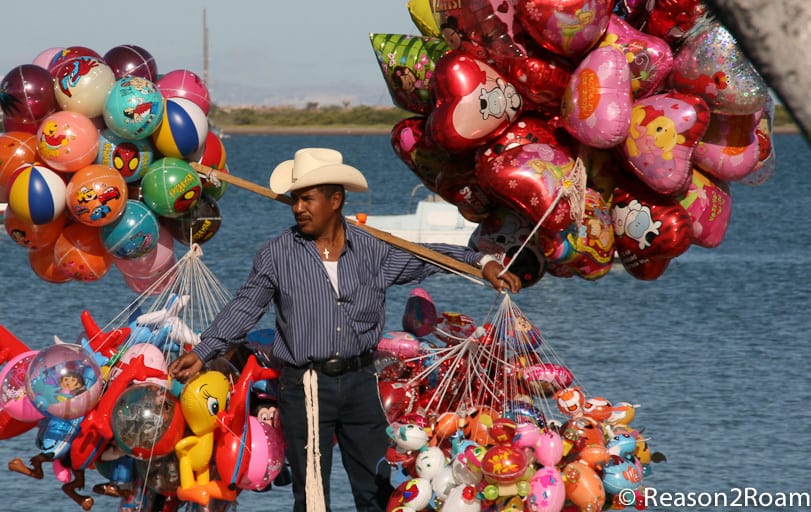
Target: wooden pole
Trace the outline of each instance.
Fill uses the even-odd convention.
[[[480,269],[428,248],[422,245],[401,238],[384,231],[366,225],[347,216],[346,220],[375,237],[393,246],[411,253],[423,259],[445,268],[472,276],[481,280],[483,277]],[[189,164],[200,174],[208,179],[222,181],[291,206],[291,200],[289,196],[277,194],[268,188],[198,163],[193,162]]]

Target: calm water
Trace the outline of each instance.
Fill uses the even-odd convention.
[[[652,282],[639,281],[618,270],[595,282],[548,277],[513,298],[592,395],[640,404],[634,424],[645,429],[653,449],[664,453],[668,462],[655,465],[645,483],[661,492],[727,493],[731,500],[736,489],[752,488],[761,493],[811,492],[808,463],[811,458],[811,381],[807,373],[811,355],[811,294],[808,275],[811,270],[811,224],[806,217],[811,193],[811,151],[798,135],[777,135],[778,168],[773,178],[762,187],[733,186],[733,216],[723,244],[714,249],[692,248],[674,262],[662,277]],[[71,341],[81,332],[80,311],[87,308],[102,324],[112,319],[134,297],[115,270],[99,282],[53,285],[38,280],[28,267],[25,252],[5,237],[0,238],[0,277],[3,293],[0,322],[35,349],[48,345],[55,334]],[[274,165],[303,146],[327,146],[343,151],[348,162],[365,171],[373,193],[352,195],[345,213],[403,213],[416,179],[394,155],[385,136],[242,136],[225,139],[232,173],[264,185]],[[253,253],[263,241],[291,222],[288,207],[232,187],[219,202],[224,219],[220,232],[204,246],[204,260],[232,292],[247,275]],[[0,510],[66,511],[80,509],[62,493],[50,472],[41,482],[5,470],[5,461],[36,454],[33,433],[0,442],[0,486],[4,491]],[[436,276],[423,283],[441,310],[462,311],[482,321],[495,298],[493,291],[453,276]],[[289,510],[291,506],[289,487],[262,494],[242,493],[239,511]],[[399,329],[403,305],[410,288],[402,287],[390,290],[388,329]],[[353,506],[339,465],[333,479],[333,510],[352,510]],[[94,510],[117,510],[116,500],[98,496]],[[272,326],[272,315],[267,315],[259,326]],[[91,470],[89,487],[100,480]]]

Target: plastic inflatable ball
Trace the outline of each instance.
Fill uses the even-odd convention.
[[[107,127],[115,134],[125,139],[133,139],[138,140],[147,138],[156,130],[162,119],[164,106],[162,96],[156,85],[152,81],[139,77],[124,77],[117,80],[108,94],[103,111],[103,118]]]
[[[160,124],[151,137],[154,147],[164,156],[186,159],[192,157],[202,149],[208,133],[208,122],[205,114],[201,108],[190,100],[183,98],[169,98],[165,101],[163,118]]]
[[[149,139],[124,139],[108,129],[102,131],[99,135],[99,149],[96,159],[96,164],[102,164],[112,167],[122,175],[127,183],[134,183],[141,179],[145,171],[154,159],[154,151]]]
[[[129,76],[134,77],[140,77],[154,82],[158,76],[156,63],[152,54],[148,51],[140,46],[129,44],[124,44],[113,47],[104,54],[103,59],[112,70],[115,75],[116,79]]]
[[[181,69],[176,69],[168,72],[160,77],[157,81],[157,85],[161,92],[164,98],[183,98],[191,101],[197,105],[203,112],[206,117],[210,111],[210,96],[208,88],[202,79],[197,75],[189,70]]]
[[[36,158],[36,138],[32,133],[12,131],[0,134],[0,202],[8,202],[8,188],[13,174],[18,168],[24,164],[34,162]]]
[[[40,412],[63,419],[74,419],[85,415],[95,407],[101,395],[104,384],[99,366],[95,361],[91,353],[78,344],[55,344],[38,352],[31,362],[27,373],[26,394]]]
[[[54,54],[52,58],[47,65],[46,68],[52,75],[61,65],[71,60],[83,57],[91,57],[101,59],[102,57],[99,53],[89,47],[81,46],[70,46],[62,49],[58,52]]]
[[[21,219],[25,222],[33,224],[43,224],[51,222],[60,216],[65,210],[65,194],[66,186],[62,178],[53,171],[45,167],[32,164],[26,164],[15,172],[9,188],[8,207]]]
[[[54,258],[54,244],[38,249],[33,249],[28,252],[29,265],[36,276],[44,281],[56,284],[68,282],[72,280],[71,276],[64,274],[57,264]]]
[[[43,414],[37,409],[28,397],[25,391],[28,370],[31,362],[38,351],[27,351],[10,358],[0,371],[0,409],[11,417],[20,421],[33,422],[43,418]]]
[[[73,174],[66,188],[66,199],[70,215],[80,222],[89,226],[101,227],[113,222],[120,217],[126,207],[127,197],[127,185],[121,174],[111,167],[101,164],[91,164]]]
[[[53,73],[55,94],[56,100],[61,109],[77,112],[91,118],[101,116],[108,92],[115,82],[116,78],[112,70],[102,59],[86,56],[67,61],[56,68]]]
[[[60,234],[67,220],[67,215],[64,213],[52,221],[44,224],[35,224],[25,221],[15,214],[12,209],[7,209],[3,218],[3,222],[6,232],[15,243],[27,249],[34,250],[53,245],[53,244]]]
[[[0,89],[8,96],[5,101],[8,105],[3,109],[4,126],[7,119],[30,125],[35,125],[46,116],[55,111],[57,107],[52,76],[42,67],[31,64],[23,64],[9,70],[0,82]]]
[[[157,248],[159,233],[159,223],[154,213],[140,201],[127,200],[123,214],[113,222],[102,227],[101,232],[102,241],[106,249],[116,258],[136,258],[144,255]]]
[[[100,237],[99,228],[89,226],[79,223],[67,225],[56,241],[54,247],[54,261],[61,272],[77,281],[96,281],[105,275],[112,264],[112,257],[103,244]]]
[[[164,272],[176,262],[176,258],[174,252],[174,240],[170,232],[164,227],[160,225],[157,245],[154,250],[142,256],[135,258],[115,258],[114,263],[118,269],[125,278],[129,277],[143,279],[153,278]]]
[[[111,425],[115,440],[120,448],[129,455],[139,460],[148,460],[165,456],[174,452],[174,445],[183,438],[185,423],[178,405],[178,399],[165,388],[153,383],[142,383],[133,385],[121,394],[114,405],[111,418]]]
[[[51,61],[54,59],[56,55],[64,50],[64,47],[52,47],[43,50],[39,52],[31,63],[47,70]]]
[[[199,198],[202,192],[202,184],[197,174],[187,162],[177,158],[166,157],[158,160],[150,165],[141,182],[142,191],[146,205],[158,215],[171,218],[178,217],[190,211]]]
[[[222,218],[219,207],[216,201],[204,192],[192,209],[185,215],[175,218],[164,219],[164,224],[175,240],[187,246],[191,243],[201,244],[211,239],[218,231],[222,222]]]
[[[37,149],[43,162],[54,170],[65,172],[72,172],[90,164],[94,161],[97,155],[99,142],[97,129],[93,122],[86,116],[77,112],[65,111],[58,111],[44,118],[41,122],[37,132]]]

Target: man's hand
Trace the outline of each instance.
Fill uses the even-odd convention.
[[[500,276],[499,275],[503,269],[502,265],[496,261],[489,261],[482,269],[482,275],[495,289],[501,292],[506,287],[510,292],[517,293],[522,287],[521,279],[516,275],[509,271]]]
[[[170,376],[183,383],[185,383],[200,372],[203,367],[203,362],[195,352],[190,351],[177,358],[169,365],[168,370]]]

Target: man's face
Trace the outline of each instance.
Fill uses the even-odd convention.
[[[308,236],[316,237],[322,234],[330,219],[338,210],[340,194],[333,194],[332,197],[326,197],[319,187],[309,187],[291,192],[292,201],[292,209],[296,222],[301,233]]]

